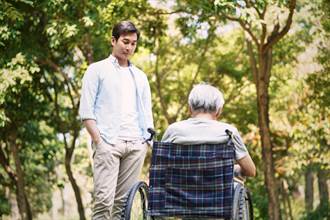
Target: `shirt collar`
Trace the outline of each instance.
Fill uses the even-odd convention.
[[[112,62],[115,66],[120,67],[118,60],[118,59],[111,54],[110,54],[109,58],[110,62]],[[128,60],[128,67],[132,67],[132,63]]]

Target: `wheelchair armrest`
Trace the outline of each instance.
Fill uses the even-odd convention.
[[[244,183],[246,179],[246,177],[242,174],[241,167],[239,165],[235,164],[234,167],[234,179],[243,184],[244,184]]]

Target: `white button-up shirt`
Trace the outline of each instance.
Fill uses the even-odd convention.
[[[120,66],[116,58],[111,55],[108,58],[92,64],[88,68],[83,78],[79,111],[79,114],[82,120],[87,119],[91,119],[95,120],[103,140],[110,144],[115,144],[117,140],[122,119],[122,112],[121,105],[122,97],[121,93],[122,89],[122,77],[119,70]],[[133,78],[137,90],[136,95],[138,115],[139,127],[144,138],[147,138],[151,135],[147,132],[147,128],[154,128],[153,123],[150,87],[145,73],[129,62],[129,68]]]

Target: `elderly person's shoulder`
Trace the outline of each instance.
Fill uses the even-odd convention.
[[[164,133],[162,140],[163,141],[168,142],[172,142],[176,140],[176,139],[182,135],[182,133],[187,133],[185,132],[187,129],[191,129],[189,120],[190,119],[186,120],[175,122],[169,125],[165,132]]]
[[[224,131],[227,129],[231,131],[236,133],[238,131],[236,127],[234,125],[224,122],[216,120],[207,119],[203,118],[191,118],[187,120],[183,124],[192,127],[190,126],[201,128],[206,128],[219,131]],[[182,127],[181,123],[176,126],[181,127]]]
[[[176,122],[170,125],[167,129],[169,131],[187,131],[193,129],[198,129],[196,130],[203,129],[212,130],[223,131],[223,132],[227,129],[235,133],[238,132],[237,128],[234,126],[230,124],[224,122],[202,118],[189,118],[189,119],[181,121]]]
[[[237,128],[233,125],[231,124],[227,124],[229,123],[219,121],[215,121],[217,125],[218,126],[225,130],[228,129],[230,131],[234,132],[238,132]]]
[[[166,130],[179,130],[184,129],[191,124],[189,121],[189,119],[185,120],[184,120],[172,123],[173,124],[170,124]]]

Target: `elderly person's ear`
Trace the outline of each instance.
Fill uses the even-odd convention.
[[[191,106],[188,106],[188,110],[190,115],[192,115],[192,111],[193,113]]]
[[[216,114],[216,117],[219,118],[222,112],[222,109],[219,109]]]

